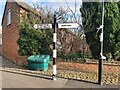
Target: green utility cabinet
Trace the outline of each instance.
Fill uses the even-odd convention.
[[[44,71],[48,69],[48,65],[50,62],[50,55],[33,55],[27,58],[28,63],[28,67],[29,69],[38,70],[43,70]]]

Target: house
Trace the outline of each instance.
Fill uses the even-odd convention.
[[[6,3],[3,16],[2,21],[2,32],[3,30],[2,35],[3,33],[2,38],[3,36],[2,41],[3,41],[2,44],[3,44],[2,49],[2,55],[6,58],[13,61],[14,62],[19,64],[24,63],[26,62],[26,58],[19,55],[18,53],[19,45],[18,47],[17,42],[19,35],[19,27],[20,29],[19,25],[21,18],[20,13],[29,12],[27,11],[34,9],[30,7],[30,6],[23,2],[19,0],[12,0],[12,2],[9,1],[11,0],[7,0]]]

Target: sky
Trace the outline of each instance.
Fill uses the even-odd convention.
[[[103,1],[103,0],[20,0],[24,2],[25,2],[29,5],[32,6],[32,2],[35,2],[36,4],[36,2],[40,4],[41,5],[46,6],[47,4],[47,7],[53,7],[51,8],[56,9],[61,6],[65,8],[67,7],[66,1],[67,2],[71,9],[74,11],[75,2],[74,4],[75,1],[77,2],[77,8],[78,6],[77,11],[79,14],[79,9],[82,3],[82,1],[93,2]],[[1,23],[3,15],[5,5],[6,1],[7,0],[0,0],[0,25],[1,27]],[[105,1],[120,1],[120,0],[104,0]]]
[[[5,2],[4,0],[1,0],[0,5],[0,25],[1,27],[1,23],[4,10]]]
[[[43,5],[43,7],[47,5],[47,7],[53,7],[51,8],[56,9],[61,6],[65,8],[67,7],[66,1],[72,10],[73,8],[74,10],[74,4],[76,3],[72,3],[75,1],[81,3],[81,0],[20,0],[24,2],[25,2],[29,5],[32,6],[32,3],[30,2],[35,2],[36,4],[36,2],[40,4],[41,5]],[[0,0],[0,27],[1,25],[2,19],[5,6],[6,0]],[[77,2],[77,6],[80,7],[80,4],[79,6]],[[77,9],[77,11],[78,11],[78,10]]]

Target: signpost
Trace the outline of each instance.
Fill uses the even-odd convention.
[[[36,29],[48,29],[52,28],[52,24],[35,24],[33,27]]]
[[[56,22],[56,28],[58,25],[58,28],[76,28],[80,25],[77,23],[59,23],[57,24]],[[33,27],[36,29],[48,29],[55,27],[54,26],[53,24],[53,27],[52,26],[52,24],[35,24]]]
[[[57,23],[56,20],[56,16],[54,13],[54,23],[52,24],[35,24],[33,27],[36,29],[48,29],[53,28],[53,72],[52,79],[55,80],[56,80],[56,76],[57,72],[56,68],[57,56],[57,50],[56,48],[57,44],[56,46],[57,38],[57,28],[78,28],[79,25],[76,23]]]
[[[59,23],[58,26],[58,28],[77,28],[79,26],[78,23]]]

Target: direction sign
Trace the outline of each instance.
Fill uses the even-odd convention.
[[[52,28],[52,24],[35,24],[33,27],[36,29],[47,29]]]
[[[56,42],[57,38],[57,36],[56,31],[57,33],[57,28],[77,28],[79,26],[78,23],[57,23],[56,20],[56,16],[54,13],[54,21],[53,25],[51,24],[35,24],[33,27],[36,29],[46,29],[53,28],[53,75],[52,76],[53,80],[56,80],[56,71],[57,73],[56,66],[56,62],[57,58],[56,60],[57,56],[57,52],[56,49],[57,51],[56,47],[57,43],[56,44],[57,40]],[[52,26],[53,26],[53,27],[52,28]]]
[[[77,28],[79,26],[78,23],[58,23],[58,28]]]

